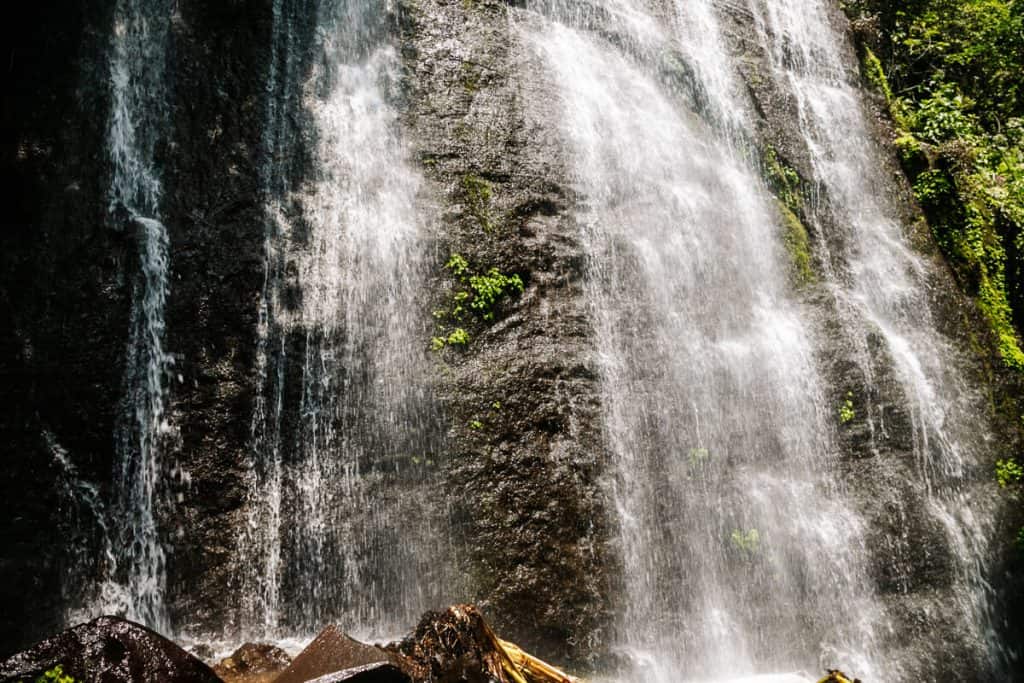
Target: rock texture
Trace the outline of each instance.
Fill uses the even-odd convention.
[[[582,294],[583,257],[572,215],[572,194],[555,140],[528,125],[523,103],[539,96],[518,78],[516,63],[521,57],[509,31],[506,5],[498,2],[451,3],[426,0],[406,4],[402,35],[408,82],[406,128],[434,195],[438,248],[443,255],[459,253],[481,272],[493,267],[521,276],[526,291],[501,305],[493,322],[481,321],[467,326],[471,341],[464,350],[450,347],[437,354],[439,396],[450,419],[448,456],[443,464],[454,487],[450,493],[476,601],[502,633],[528,650],[558,660],[591,656],[600,650],[602,628],[609,618],[607,600],[615,554],[603,551],[609,539],[609,508],[601,480],[607,457],[601,442],[594,349]],[[447,308],[453,279],[438,263],[435,308]]]

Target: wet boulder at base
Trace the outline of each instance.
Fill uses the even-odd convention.
[[[363,676],[354,680],[370,682],[374,681],[409,680],[404,674],[397,678],[395,672],[379,667],[375,669],[371,665],[388,665],[393,669],[397,663],[393,655],[378,647],[356,641],[341,631],[337,626],[332,625],[325,628],[303,651],[298,654],[287,668],[275,679],[275,683],[302,683],[327,677],[331,680],[350,680],[332,677],[347,672],[351,676]]]
[[[166,638],[143,626],[120,618],[105,616],[74,627],[38,643],[0,663],[0,681],[32,681],[58,666],[78,683],[102,682],[109,683],[219,683],[220,679],[207,665]]]
[[[238,648],[232,655],[223,659],[213,667],[213,671],[226,683],[269,683],[277,679],[278,675],[290,665],[292,659],[283,649],[267,643],[246,643]]]

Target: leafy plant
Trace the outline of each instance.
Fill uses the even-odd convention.
[[[838,411],[840,424],[844,425],[852,421],[856,417],[856,413],[853,402],[853,396],[852,392],[848,392],[843,403],[840,406]]]
[[[459,285],[452,294],[450,308],[435,310],[432,314],[438,322],[438,330],[443,333],[447,327],[442,321],[450,318],[452,324],[466,319],[467,314],[472,314],[484,321],[493,321],[495,316],[494,308],[501,299],[524,290],[524,283],[518,274],[508,275],[493,267],[482,273],[475,272],[466,258],[458,253],[452,253],[444,266],[457,280]],[[434,336],[431,341],[431,350],[440,351],[447,345],[465,346],[471,340],[468,332],[461,326],[445,334]]]
[[[995,467],[996,480],[1001,488],[1005,488],[1012,485],[1020,483],[1024,480],[1024,467],[1013,458],[1003,459],[997,461]]]
[[[75,679],[71,676],[64,673],[63,666],[59,664],[45,672],[40,676],[36,678],[34,683],[75,683]]]
[[[470,307],[480,313],[485,320],[493,320],[494,315],[492,308],[495,302],[504,295],[513,291],[520,293],[525,289],[521,278],[516,274],[509,276],[502,273],[495,268],[491,268],[485,275],[475,275],[469,277],[469,285],[474,294]]]
[[[753,528],[746,530],[736,529],[731,532],[730,541],[734,548],[744,553],[753,554],[759,550],[761,538],[757,528]]]
[[[862,64],[866,80],[883,93],[897,131],[896,147],[935,237],[963,289],[975,297],[993,333],[999,355],[1007,367],[1024,372],[1020,333],[1024,320],[1024,125],[1024,7],[1020,0],[916,0],[899,4],[877,0],[852,0],[843,4],[855,19],[878,30],[864,47]]]
[[[461,255],[454,252],[446,263],[444,267],[452,272],[453,275],[457,277],[461,277],[466,274],[469,268],[468,261]]]
[[[468,333],[462,328],[457,328],[447,335],[446,344],[453,345],[465,346],[470,340]]]

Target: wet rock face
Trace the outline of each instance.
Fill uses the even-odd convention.
[[[177,462],[191,483],[175,485],[170,497],[176,499],[163,523],[169,546],[169,603],[175,624],[219,630],[230,615],[231,601],[225,604],[225,590],[241,563],[252,559],[237,557],[238,515],[247,483],[243,467],[249,442],[253,405],[258,302],[263,280],[263,212],[258,180],[262,162],[261,141],[272,17],[270,0],[237,0],[227,3],[179,2],[172,30],[171,144],[164,167],[164,212],[171,248],[170,291],[166,309],[167,349],[176,360],[166,380],[171,420],[178,434],[164,460],[168,467]]]
[[[608,551],[610,512],[601,477],[608,460],[599,435],[598,379],[593,361],[593,342],[582,295],[583,256],[574,219],[572,194],[557,142],[527,121],[525,102],[542,97],[518,78],[519,47],[510,31],[506,4],[495,2],[451,3],[429,0],[403,4],[402,45],[407,74],[405,129],[429,184],[425,199],[433,213],[440,258],[432,286],[435,309],[451,309],[453,278],[442,266],[449,254],[460,254],[479,272],[492,268],[522,277],[526,290],[497,304],[492,322],[473,317],[462,324],[471,337],[464,349],[450,346],[436,354],[437,392],[449,418],[448,453],[444,461],[464,564],[476,601],[503,634],[541,656],[563,661],[592,657],[601,650],[601,632],[610,617],[607,598],[616,555]],[[443,317],[435,335],[451,328]]]
[[[169,683],[218,683],[220,680],[209,667],[167,639],[137,624],[112,617],[102,617],[61,633],[13,656],[0,664],[0,677],[4,680],[33,679],[60,664],[65,674],[80,682],[129,683],[144,681],[159,681]]]
[[[392,29],[405,59],[403,130],[428,181],[421,201],[435,231],[438,259],[432,298],[441,306],[450,283],[442,262],[457,251],[478,267],[522,275],[526,291],[499,304],[494,320],[471,327],[472,344],[436,355],[436,395],[449,418],[448,454],[437,457],[450,483],[450,496],[472,599],[479,598],[509,636],[544,655],[565,653],[571,640],[585,643],[606,619],[606,515],[599,481],[603,458],[596,429],[596,384],[580,292],[581,261],[556,150],[525,128],[519,104],[524,94],[507,61],[513,58],[503,4],[403,6]],[[109,90],[108,50],[115,2],[109,1],[63,12],[21,7],[19,20],[5,23],[11,57],[4,103],[3,176],[11,192],[0,256],[0,362],[4,375],[0,433],[10,450],[2,489],[20,512],[4,522],[3,601],[0,642],[13,648],[58,629],[65,604],[61,581],[73,590],[70,566],[85,564],[83,575],[96,572],[95,520],[81,515],[53,484],[60,473],[44,431],[68,454],[82,480],[96,484],[101,499],[112,499],[115,428],[120,410],[133,278],[139,267],[134,234],[108,213],[106,127]],[[263,164],[285,162],[300,177],[304,145],[294,145],[297,158],[264,160],[262,142],[273,9],[269,0],[241,0],[213,5],[186,0],[175,4],[168,54],[169,128],[158,151],[163,181],[162,213],[171,246],[165,348],[175,359],[165,383],[173,436],[161,461],[187,477],[169,477],[159,521],[168,554],[168,601],[174,625],[195,630],[230,631],[236,608],[228,590],[244,559],[237,556],[255,386],[256,315],[263,278],[264,219],[258,178]],[[491,187],[487,206],[472,206],[465,181],[472,176]],[[55,547],[48,538],[82,536],[78,549]],[[295,45],[312,44],[312,34],[295,37]]]

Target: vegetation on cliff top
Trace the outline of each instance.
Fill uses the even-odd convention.
[[[896,3],[885,0],[855,0],[844,3],[859,37],[865,78],[884,96],[898,135],[894,144],[936,240],[965,291],[974,296],[991,329],[1002,362],[1014,371],[1024,372],[1021,332],[1024,327],[1024,0],[912,0]],[[995,463],[995,479],[1013,498],[1019,498],[1024,488],[1024,470],[1012,456]],[[1023,526],[1016,532],[1016,545],[1024,551]]]
[[[845,3],[862,40],[864,74],[884,95],[897,130],[896,144],[902,162],[940,248],[950,262],[962,287],[975,297],[991,327],[1003,363],[1016,370],[1024,371],[1020,332],[1024,327],[1024,77],[1024,3],[1019,0],[913,0],[897,3],[880,0],[857,0]]]

